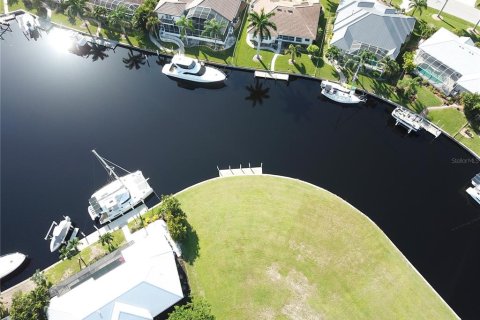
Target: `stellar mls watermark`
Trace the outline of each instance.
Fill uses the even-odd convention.
[[[451,158],[451,163],[454,164],[480,164],[480,160],[476,158]]]

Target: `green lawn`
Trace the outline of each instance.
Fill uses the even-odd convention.
[[[0,0],[0,13],[3,14],[4,12],[4,4],[3,0]]]
[[[451,31],[454,32],[457,30],[465,30],[475,25],[473,24],[444,12],[442,12],[442,20],[435,20],[432,15],[436,14],[440,11],[429,7],[420,14],[419,10],[416,11],[414,15],[415,18],[425,20],[427,23],[435,25],[438,28],[442,27]]]
[[[215,51],[210,48],[206,46],[195,46],[197,47],[184,48],[187,55],[193,56],[199,59],[228,65],[232,64],[234,47],[229,48],[231,49],[220,51]]]
[[[428,116],[429,119],[443,129],[453,136],[459,141],[474,151],[475,153],[480,154],[480,138],[477,133],[473,135],[473,138],[467,138],[457,132],[468,122],[463,112],[459,111],[455,109],[443,109],[441,110],[435,110],[429,111]],[[475,132],[468,125],[469,130],[473,133]]]
[[[417,112],[421,112],[425,107],[442,105],[442,101],[427,87],[420,85],[417,86],[417,100],[412,101],[400,95],[396,92],[395,87],[383,81],[373,79],[363,75],[359,75],[356,85],[358,87],[377,94],[411,109]]]
[[[277,58],[275,65],[275,71],[280,71],[299,74],[314,76],[324,79],[335,80],[339,80],[338,74],[334,68],[330,65],[326,63],[321,59],[318,60],[318,67],[315,71],[315,63],[312,59],[308,57],[308,54],[302,54],[301,57],[296,58],[294,64],[289,64],[290,55],[288,54],[286,55],[282,55]]]
[[[391,243],[378,227],[357,210],[334,195],[299,181],[268,176],[251,176],[217,179],[201,184],[177,195],[195,232],[183,249],[190,286],[194,295],[204,296],[212,306],[212,310],[218,319],[455,319],[454,315],[407,262],[403,256]]]
[[[55,284],[59,282],[80,271],[79,256],[83,259],[87,265],[106,255],[108,252],[107,248],[102,246],[100,242],[96,242],[83,250],[78,254],[73,257],[69,260],[64,260],[57,264],[53,267],[45,271],[45,275],[49,281]],[[112,234],[114,238],[113,243],[114,247],[118,247],[126,242],[123,232],[120,228],[119,230],[113,231]],[[83,263],[82,265],[83,269],[84,267]]]

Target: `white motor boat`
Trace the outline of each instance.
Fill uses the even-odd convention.
[[[27,256],[21,253],[17,252],[9,254],[7,254],[0,257],[0,278],[3,278],[10,274],[20,267],[23,263],[27,257]]]
[[[147,180],[139,170],[132,173],[114,164],[108,160],[98,155],[96,151],[92,150],[95,156],[97,157],[108,173],[114,180],[95,192],[89,200],[90,205],[88,208],[89,216],[94,220],[98,219],[100,224],[104,224],[123,214],[132,209],[153,193],[153,189],[149,185]],[[114,172],[115,166],[128,173],[120,177]]]
[[[424,118],[417,114],[405,108],[401,107],[397,107],[392,113],[392,115],[396,120],[396,125],[400,123],[408,129],[408,134],[412,131],[417,131],[422,128],[423,128]]]
[[[53,252],[57,250],[61,245],[65,243],[65,240],[72,226],[72,222],[69,216],[65,216],[63,220],[58,223],[53,221],[45,238],[45,240],[50,239],[50,251]],[[49,234],[53,227],[52,235]]]
[[[472,183],[473,187],[469,187],[466,191],[476,202],[480,204],[480,173],[473,178],[472,179]]]
[[[321,89],[322,87],[321,93],[326,97],[332,100],[340,103],[351,104],[361,103],[366,101],[366,98],[363,96],[357,95],[354,88],[347,88],[343,85],[325,80],[323,80],[321,84]]]
[[[196,59],[184,56],[185,55],[175,55],[172,59],[171,63],[165,64],[162,69],[162,72],[167,76],[189,81],[201,83],[210,83],[221,82],[226,79],[226,75],[221,71],[213,67],[207,66],[200,62]]]

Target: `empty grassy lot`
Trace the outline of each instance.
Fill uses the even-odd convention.
[[[248,177],[235,177],[212,180],[177,194],[195,232],[195,237],[191,237],[184,251],[189,281],[194,295],[205,296],[218,319],[454,319],[454,315],[414,270],[378,227],[361,213],[333,194],[299,181],[269,176],[252,176]]]

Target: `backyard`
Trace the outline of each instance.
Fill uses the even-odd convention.
[[[296,180],[267,176],[252,176],[216,179],[196,186],[176,195],[182,205],[195,232],[196,237],[187,242],[199,252],[185,246],[187,272],[193,295],[204,296],[212,306],[212,311],[218,319],[373,319],[455,319],[454,315],[409,264],[378,227],[360,212],[331,193]]]
[[[83,261],[81,264],[80,257],[88,265],[109,253],[106,247],[102,246],[100,242],[96,242],[81,251],[70,259],[63,260],[44,272],[48,280],[54,284],[59,282],[80,271],[84,266]],[[120,229],[112,232],[113,240],[112,245],[115,247],[119,247],[126,242],[122,229]]]

